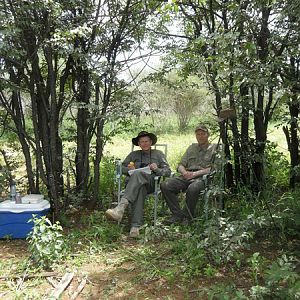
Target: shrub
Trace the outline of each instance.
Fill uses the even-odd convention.
[[[31,257],[34,263],[45,269],[52,268],[55,264],[59,262],[65,257],[66,251],[65,243],[64,238],[62,232],[62,228],[58,222],[52,224],[50,220],[46,216],[38,217],[33,214],[33,218],[28,221],[34,223],[33,231],[29,235],[27,238],[29,245],[29,250],[31,254]]]

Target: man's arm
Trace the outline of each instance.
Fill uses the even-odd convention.
[[[129,167],[130,162],[134,161],[134,152],[130,152],[132,153],[129,153],[122,163],[122,174],[128,175],[128,171],[131,169],[132,169],[136,168],[133,166],[129,168],[128,165]]]
[[[181,172],[181,174],[184,178],[188,180],[192,179],[205,175],[209,173],[211,168],[210,167],[201,169],[197,171],[190,171],[186,170],[186,169],[183,165],[179,165],[177,169],[180,174]]]
[[[171,170],[169,165],[164,154],[160,151],[158,153],[157,151],[159,158],[159,165],[158,165],[155,163],[150,164],[149,166],[150,168],[156,175],[161,176],[170,176],[171,174]]]

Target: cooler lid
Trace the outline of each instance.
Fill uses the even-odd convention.
[[[44,199],[44,195],[40,194],[29,194],[22,197],[22,203],[36,203],[40,202]]]
[[[14,213],[31,212],[40,211],[51,208],[50,207],[50,205],[49,201],[44,199],[44,200],[41,201],[37,203],[22,203],[18,204],[9,200],[6,200],[0,203],[0,212],[9,212]]]

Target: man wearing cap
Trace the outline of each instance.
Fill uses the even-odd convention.
[[[152,174],[148,174],[144,172],[133,172],[130,177],[127,178],[127,182],[125,190],[119,204],[113,209],[108,209],[105,214],[106,214],[107,218],[120,222],[126,208],[130,203],[132,211],[130,237],[137,237],[139,234],[139,228],[143,223],[143,215],[144,201],[148,193],[154,192],[155,183],[153,178],[156,176],[170,176],[171,172],[170,168],[165,156],[162,151],[155,149],[151,149],[151,146],[156,144],[157,138],[155,134],[145,131],[141,131],[138,136],[132,139],[132,143],[136,146],[140,146],[141,150],[132,151],[125,159],[122,164],[122,173],[128,175],[128,171],[149,166]]]
[[[209,173],[212,165],[213,157],[217,147],[215,144],[210,144],[208,140],[209,136],[208,128],[204,125],[200,124],[195,129],[195,134],[197,142],[190,145],[184,154],[177,168],[177,170],[181,175],[177,177],[171,178],[161,183],[161,191],[172,214],[171,218],[164,223],[168,224],[179,223],[189,221],[195,217],[195,208],[201,191],[205,189],[205,184],[202,179],[204,175]],[[178,194],[181,192],[186,192],[186,207],[183,211],[179,206]]]

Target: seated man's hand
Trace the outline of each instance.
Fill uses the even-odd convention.
[[[150,169],[150,170],[154,171],[158,169],[158,167],[156,163],[152,163],[149,165]]]
[[[187,180],[193,179],[195,176],[194,172],[189,171],[185,171],[187,172],[182,173],[183,177]]]
[[[190,179],[197,178],[204,175],[209,173],[211,168],[210,167],[206,168],[201,168],[200,170],[192,172],[187,172],[192,174],[187,176],[191,176],[191,178],[187,178],[185,179]]]
[[[130,162],[127,167],[128,167],[129,170],[134,170],[135,169],[135,165],[134,162]]]

